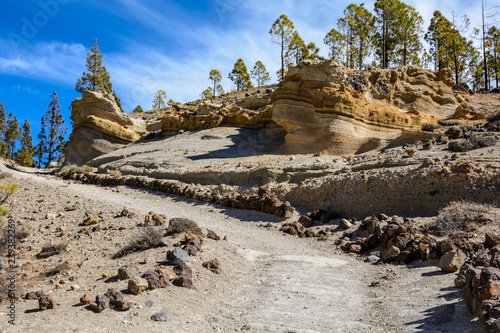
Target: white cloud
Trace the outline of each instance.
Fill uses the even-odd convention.
[[[82,44],[70,44],[55,42],[44,42],[37,44],[30,44],[17,49],[15,53],[8,54],[4,57],[0,57],[0,73],[10,75],[16,75],[27,78],[67,83],[71,82],[75,83],[77,77],[81,74],[84,67],[85,49]]]

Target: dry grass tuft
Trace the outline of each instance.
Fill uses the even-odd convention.
[[[136,239],[133,240],[127,245],[121,249],[115,254],[112,257],[112,259],[116,259],[121,258],[129,254],[136,252],[141,252],[150,249],[159,247],[164,246],[163,242],[161,241],[162,235],[161,231],[159,229],[152,227],[148,227],[144,229],[141,235]]]
[[[459,232],[472,232],[476,230],[477,226],[486,224],[492,222],[491,213],[494,209],[494,206],[489,205],[464,201],[459,201],[457,202],[452,202],[447,206],[439,211],[439,213],[434,222],[429,226],[429,230],[439,236],[452,235]]]
[[[64,178],[73,174],[84,174],[93,172],[94,169],[90,166],[86,165],[81,166],[73,165],[69,165],[64,167],[56,174],[59,176]]]
[[[173,235],[178,234],[184,232],[190,232],[195,234],[202,235],[202,231],[200,227],[197,224],[197,223],[189,219],[185,218],[174,218],[169,221],[168,235]]]
[[[66,242],[62,242],[62,243],[51,245],[46,245],[42,247],[42,250],[35,256],[39,259],[42,259],[47,258],[51,256],[57,255],[66,250],[68,243]]]
[[[44,276],[49,277],[55,276],[56,275],[67,271],[71,269],[71,267],[68,262],[63,262],[65,263],[60,264],[49,270],[44,273]]]

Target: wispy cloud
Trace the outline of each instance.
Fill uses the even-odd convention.
[[[69,44],[57,42],[43,42],[36,44],[30,45],[17,49],[17,52],[0,57],[0,73],[10,75],[15,75],[31,79],[46,80],[50,82],[60,82],[64,83],[75,82],[78,74],[81,75],[84,68],[85,48],[80,44]]]

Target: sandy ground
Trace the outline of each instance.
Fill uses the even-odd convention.
[[[56,300],[55,310],[37,311],[37,300],[18,300],[16,304],[16,327],[8,324],[6,302],[0,305],[0,332],[234,332],[245,330],[252,332],[481,332],[462,300],[462,291],[453,287],[454,274],[445,275],[433,264],[416,264],[412,266],[371,265],[354,256],[340,253],[332,240],[300,239],[278,232],[279,219],[261,213],[233,210],[174,197],[121,187],[109,188],[89,186],[63,181],[52,176],[18,172],[4,168],[10,175],[10,179],[19,185],[19,191],[6,204],[17,224],[29,228],[30,236],[17,246],[17,294],[44,289]],[[114,260],[110,256],[137,234],[141,222],[149,211],[165,214],[169,217],[186,217],[195,221],[203,228],[209,228],[228,240],[206,240],[201,253],[189,259],[194,275],[194,289],[190,290],[173,286],[146,292],[138,296],[125,295],[135,305],[127,312],[106,311],[96,314],[77,304],[84,293],[102,294],[109,288],[126,289],[126,281],[109,282],[102,278],[103,273],[116,274],[118,268],[125,264],[135,265],[142,273],[164,259],[167,248],[153,249]],[[43,244],[69,242],[66,252],[46,259],[35,259]],[[78,226],[86,214],[104,216],[98,230]],[[217,257],[222,263],[222,274],[217,275],[202,267],[202,262]],[[52,277],[44,277],[45,271],[67,261],[70,268]],[[151,321],[150,316],[160,309],[167,310],[169,321],[162,323]],[[137,213],[137,218],[114,218],[125,207]],[[71,291],[71,285],[79,285],[80,291]],[[3,269],[0,277],[8,273]]]

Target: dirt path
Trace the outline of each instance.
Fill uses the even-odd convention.
[[[190,290],[170,286],[137,296],[127,295],[136,304],[130,311],[122,313],[108,310],[98,315],[75,305],[84,291],[97,293],[112,288],[126,289],[125,282],[104,283],[100,277],[101,271],[127,263],[138,263],[144,270],[155,262],[163,259],[166,249],[156,249],[114,261],[107,254],[120,239],[113,239],[108,243],[96,244],[90,239],[69,245],[75,257],[88,256],[77,272],[73,272],[82,290],[77,292],[54,288],[53,294],[58,303],[55,309],[42,312],[35,311],[36,301],[20,301],[17,305],[18,326],[8,326],[4,306],[0,314],[0,332],[235,332],[247,327],[252,332],[481,332],[460,300],[461,291],[452,287],[454,276],[441,274],[435,266],[420,265],[412,267],[367,264],[354,257],[338,253],[332,241],[321,242],[283,235],[273,228],[265,228],[260,225],[279,222],[268,215],[243,211],[226,210],[216,206],[202,205],[188,200],[120,187],[116,189],[103,188],[70,183],[48,177],[10,171],[23,188],[17,196],[20,201],[24,191],[41,191],[47,201],[75,198],[90,203],[95,210],[127,207],[143,214],[153,211],[172,217],[186,217],[195,221],[203,228],[214,229],[220,236],[227,236],[227,241],[211,242],[204,246],[204,252],[198,257],[190,257],[196,289]],[[222,261],[223,274],[216,275],[201,268],[201,261],[218,257]],[[149,317],[163,307],[169,313],[169,320],[165,323],[152,322]],[[154,302],[152,308],[145,305],[147,300]]]

